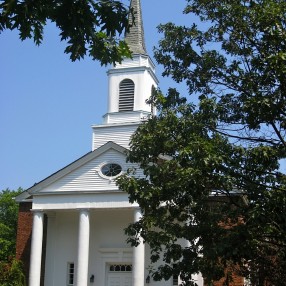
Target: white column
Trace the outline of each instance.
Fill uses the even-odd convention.
[[[89,251],[89,238],[90,232],[89,215],[89,211],[87,210],[80,210],[79,217],[79,221],[78,242],[78,249],[77,264],[75,265],[76,269],[76,286],[87,286],[88,280],[88,273]]]
[[[136,247],[133,248],[133,257],[132,278],[132,285],[135,286],[144,286],[145,284],[145,278],[144,274],[145,266],[145,246],[143,243],[142,238],[140,244]],[[134,222],[135,222],[139,221],[142,216],[140,209],[135,209],[134,214]]]
[[[29,272],[29,286],[40,286],[41,268],[42,249],[43,235],[43,217],[44,213],[41,211],[34,211],[33,216],[33,225],[31,243],[30,269]]]
[[[198,286],[202,286],[204,285],[204,281],[201,273],[196,274],[192,275],[192,279],[194,279],[194,280]]]
[[[55,255],[56,251],[56,247],[59,240],[58,237],[57,226],[56,213],[54,212],[48,212],[47,215],[48,222],[47,225],[47,236],[46,253],[45,272],[45,276],[44,285],[55,286],[57,286],[57,282],[55,272],[58,266],[57,263],[57,255]]]

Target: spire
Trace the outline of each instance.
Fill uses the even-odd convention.
[[[147,54],[146,48],[145,45],[144,32],[142,16],[142,12],[140,0],[131,0],[130,5],[130,11],[132,8],[133,12],[133,16],[130,12],[129,17],[129,25],[131,26],[128,33],[125,34],[125,40],[129,46],[129,47],[133,54]]]

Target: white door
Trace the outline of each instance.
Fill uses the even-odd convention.
[[[132,273],[125,273],[119,272],[121,273],[108,273],[108,286],[131,286],[132,277]]]

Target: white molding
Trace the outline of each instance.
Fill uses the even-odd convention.
[[[144,66],[137,66],[133,67],[129,67],[117,69],[112,69],[108,71],[108,75],[115,74],[122,74],[124,72],[129,73],[127,74],[134,73],[143,72],[147,71],[151,76],[155,83],[158,85],[159,81],[157,77],[152,69],[152,68]]]
[[[141,121],[137,121],[135,122],[119,123],[102,124],[96,125],[92,125],[92,128],[106,128],[122,126],[131,126],[138,125],[142,123]],[[105,117],[109,115],[110,114],[118,114],[118,112],[110,112],[112,113],[107,113],[102,117]],[[132,111],[134,114],[134,112],[136,113],[139,111]],[[139,112],[143,112],[147,113],[148,112],[142,111]],[[131,111],[130,112],[131,114]]]
[[[110,264],[117,263],[132,264],[132,258],[133,252],[132,248],[99,248],[99,252],[101,253],[101,268],[100,272],[106,274],[100,278],[104,279],[103,280],[100,285],[107,285],[107,278],[108,274],[107,267]]]
[[[45,194],[38,196],[34,196],[33,210],[42,210],[47,211],[64,210],[87,209],[125,209],[137,207],[138,205],[137,203],[131,204],[128,198],[128,194],[121,192],[113,193],[102,193],[98,194],[94,193],[86,194],[82,194],[78,193],[74,194],[65,194],[59,195]]]
[[[104,253],[131,253],[132,255],[133,249],[132,247],[131,247],[129,248],[99,248],[99,252]]]

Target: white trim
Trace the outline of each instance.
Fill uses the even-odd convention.
[[[133,249],[131,248],[99,248],[99,252],[104,254],[105,253],[131,253],[132,255]]]
[[[106,274],[102,277],[103,281],[98,281],[99,285],[107,285],[108,273],[109,273],[108,269],[108,265],[113,264],[119,263],[126,264],[132,264],[132,252],[133,252],[132,248],[99,248],[99,252],[101,253],[101,267],[100,271],[101,273],[105,273]]]
[[[113,127],[122,126],[131,126],[138,125],[142,123],[141,121],[137,121],[135,122],[119,123],[102,124],[98,125],[93,125],[92,128],[109,128],[115,126]],[[137,113],[141,112],[142,113],[146,113],[150,114],[150,112],[144,111],[127,111],[123,113],[130,113],[128,112],[133,113]],[[113,114],[117,115],[119,113],[117,112],[109,112],[111,113],[107,113],[102,117],[105,117],[109,115],[109,114]],[[114,144],[116,144],[115,142]],[[118,146],[120,146],[119,144]]]
[[[94,193],[84,194],[79,192],[74,194],[63,194],[54,196],[50,194],[46,194],[37,196],[34,196],[33,209],[56,210],[68,210],[81,208],[96,209],[105,209],[103,208],[111,209],[126,208],[130,208],[138,206],[137,202],[133,204],[129,203],[128,194],[120,191],[110,193]]]
[[[152,78],[155,82],[157,85],[159,82],[159,81],[157,77],[152,69],[153,68],[143,66],[140,66],[136,67],[129,67],[117,69],[113,69],[108,71],[108,75],[115,74],[120,74],[124,72],[132,73],[136,73],[141,71],[142,72],[146,71],[150,74]]]
[[[113,180],[124,173],[124,170],[122,165],[124,164],[123,162],[115,159],[116,160],[107,160],[103,162],[98,166],[97,170],[96,170],[100,177],[102,177],[104,179],[111,181]],[[121,168],[121,169],[120,173],[115,176],[110,176],[112,177],[107,176],[102,173],[102,168],[106,165],[108,164],[116,164],[120,166]]]

